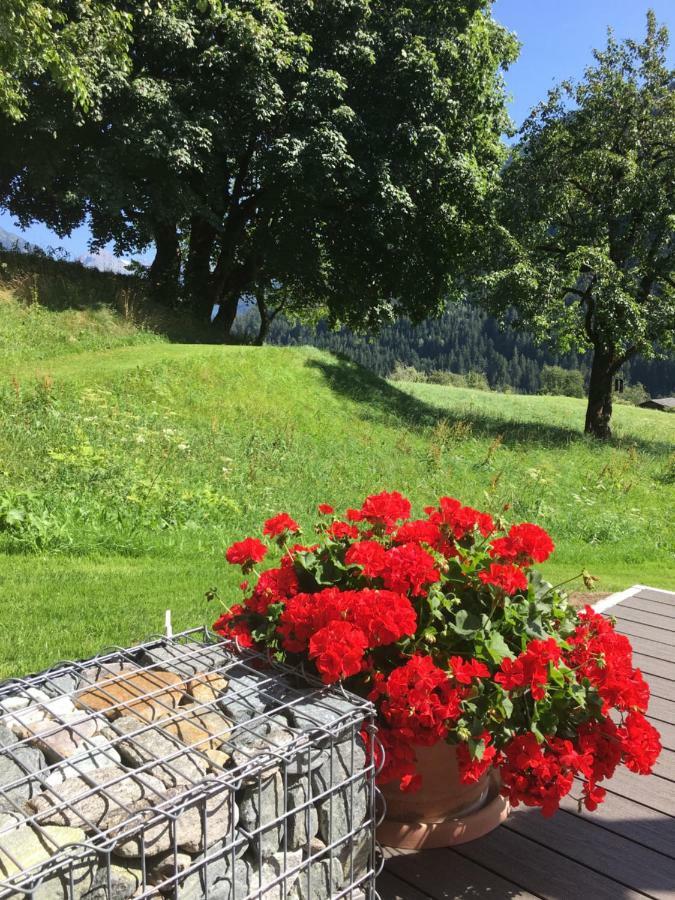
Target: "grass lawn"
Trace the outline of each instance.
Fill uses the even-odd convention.
[[[257,532],[264,517],[288,509],[309,531],[317,501],[331,502],[338,509],[357,504],[368,492],[396,488],[409,495],[417,509],[446,493],[498,514],[506,504],[510,521],[534,520],[550,530],[558,549],[544,571],[552,582],[568,580],[585,568],[600,578],[597,589],[608,592],[638,582],[672,589],[675,417],[625,406],[616,408],[616,440],[604,447],[582,436],[583,402],[567,398],[523,397],[428,385],[388,383],[350,363],[312,349],[224,347],[173,344],[132,330],[115,346],[96,345],[59,353],[70,312],[42,311],[33,321],[34,344],[44,352],[2,352],[11,335],[2,325],[2,316],[23,315],[25,309],[7,298],[0,306],[0,676],[34,671],[63,658],[90,655],[106,645],[125,644],[162,629],[165,608],[172,608],[176,628],[209,622],[216,611],[204,602],[204,592],[215,585],[226,599],[236,596],[237,573],[226,566],[221,553],[232,540]],[[87,332],[88,313],[82,313],[77,327]]]

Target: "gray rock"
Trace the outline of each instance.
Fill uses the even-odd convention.
[[[185,678],[207,671],[218,669],[232,661],[233,657],[222,646],[191,643],[184,644],[168,641],[143,650],[139,663],[143,666],[155,665],[175,672]]]
[[[27,807],[38,816],[37,821],[41,824],[61,825],[82,828],[88,831],[107,828],[110,817],[123,807],[143,803],[147,806],[154,806],[165,798],[166,788],[163,782],[145,773],[136,776],[123,769],[113,766],[89,772],[86,781],[79,777],[68,779],[58,786],[58,790],[45,792],[28,801]],[[93,786],[99,786],[98,792],[90,793]]]
[[[259,767],[261,763],[261,757],[268,756],[270,762],[264,765],[265,768],[276,768],[281,762],[274,754],[277,749],[282,750],[295,740],[295,735],[286,728],[280,727],[278,723],[269,721],[257,723],[255,729],[248,730],[244,729],[235,733],[231,739],[220,746],[231,755],[233,767],[243,771],[250,766]]]
[[[240,826],[251,835],[251,849],[256,856],[260,853],[264,856],[269,856],[278,851],[283,836],[282,825],[268,825],[284,813],[284,801],[283,780],[280,772],[276,770],[271,774],[264,774],[255,782],[246,786],[241,790],[239,798]]]
[[[258,679],[242,671],[240,667],[236,667],[228,672],[230,683],[228,689],[222,696],[219,702],[219,706],[226,715],[235,722],[245,722],[263,714],[266,708],[266,702],[260,693],[264,679]]]
[[[72,763],[62,763],[53,767],[46,779],[46,783],[51,786],[59,785],[69,778],[79,777],[83,774],[99,769],[107,768],[111,766],[119,766],[122,762],[120,754],[109,744],[109,738],[102,734],[96,734],[84,744],[85,754],[72,759]]]
[[[218,858],[208,862],[206,867],[187,876],[177,887],[177,900],[204,900],[208,886],[208,894],[209,900],[239,900],[249,895],[250,864],[246,861],[241,859],[235,860],[234,873],[234,891],[229,858]]]
[[[82,900],[129,900],[143,884],[141,867],[123,865],[111,862],[109,869],[110,877],[108,881],[108,865],[102,864],[98,870],[89,891],[83,895]]]
[[[19,739],[17,735],[3,724],[0,721],[0,747],[8,747],[17,743]]]
[[[0,848],[0,879],[8,878],[30,868],[44,864],[68,845],[81,843],[85,838],[84,832],[79,829],[46,826],[40,834],[28,825],[22,824],[19,817],[0,813],[0,829],[3,833]],[[30,895],[37,900],[79,900],[91,887],[98,863],[97,856],[91,852],[86,858],[72,862],[72,872],[64,866],[60,872],[48,876]],[[12,825],[16,826],[10,830],[4,830]]]
[[[74,671],[66,671],[60,672],[58,670],[49,674],[48,679],[45,684],[54,693],[62,694],[66,695],[75,692],[79,685],[79,675]]]
[[[328,844],[337,842],[365,820],[368,809],[368,793],[365,778],[344,784],[345,780],[365,769],[366,758],[362,742],[358,739],[354,744],[351,740],[335,745],[332,750],[327,750],[325,761],[311,772],[313,796],[317,796],[330,789],[331,793],[322,801],[318,802],[319,824],[319,835]]]
[[[357,881],[367,872],[371,865],[371,853],[373,849],[372,834],[369,829],[365,829],[336,849],[336,855],[340,862],[346,884]]]
[[[264,859],[259,878],[257,866],[256,866],[249,880],[250,891],[260,888],[266,888],[264,896],[273,900],[281,900],[293,891],[294,886],[297,882],[299,876],[298,872],[286,875],[283,881],[273,887],[267,887],[279,877],[300,865],[302,861],[302,851],[293,851],[285,854],[280,852]]]
[[[15,802],[19,802],[27,800],[41,789],[38,779],[26,777],[36,773],[46,766],[44,755],[39,750],[24,746],[13,746],[3,750],[0,754],[0,786],[9,798]],[[7,787],[20,779],[20,783],[12,787]]]
[[[294,780],[289,783],[286,800],[288,812],[286,828],[286,836],[287,846],[289,850],[303,849],[318,832],[318,817],[316,808],[310,802],[309,779],[306,777]],[[298,812],[291,812],[297,808]]]
[[[342,874],[342,869],[338,860],[334,856],[332,860],[328,858],[312,861],[300,871],[295,882],[291,896],[292,900],[327,900],[339,892],[343,885]]]
[[[208,772],[208,762],[197,754],[189,751],[183,743],[165,734],[159,724],[146,728],[146,723],[132,717],[121,717],[113,722],[111,726],[118,733],[128,737],[116,743],[116,748],[125,763],[133,767],[141,766],[153,761],[158,761],[168,755],[174,755],[173,759],[153,769],[153,773],[171,786],[201,781]]]
[[[87,739],[93,738],[99,727],[99,723],[94,719],[86,718],[75,711],[75,716],[68,716],[68,726],[59,727],[58,723],[51,719],[44,719],[37,723],[25,725],[25,734],[45,755],[49,760],[59,761],[80,753],[88,748]]]
[[[174,853],[170,851],[154,858],[148,867],[147,878],[148,883],[152,885],[160,885],[170,879],[188,869],[193,864],[193,859],[189,854],[180,852]]]
[[[179,810],[181,791],[178,787],[165,790],[165,799],[175,801],[171,806],[172,812],[177,813],[175,820],[176,842],[179,849],[191,854],[204,852],[206,839],[211,844],[223,840],[237,823],[238,811],[231,791],[222,791],[205,800],[206,818],[206,835],[203,828],[202,802]],[[173,821],[171,816],[162,816],[161,812],[148,808],[147,803],[141,802],[128,805],[132,812],[139,815],[130,825],[128,813],[118,810],[107,817],[104,824],[110,829],[110,837],[118,839],[114,851],[124,858],[141,857],[143,847],[147,856],[154,856],[165,853],[173,847]]]
[[[296,697],[286,711],[291,725],[301,730],[309,732],[328,727],[332,729],[341,722],[347,722],[351,723],[354,719],[355,708],[354,703],[332,692],[318,698],[315,691],[308,691],[306,697],[298,699],[296,690]]]

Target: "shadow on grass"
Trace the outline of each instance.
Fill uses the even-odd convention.
[[[593,439],[584,435],[580,428],[529,421],[508,420],[464,406],[457,410],[436,406],[409,394],[343,356],[334,354],[331,362],[314,359],[307,360],[306,365],[319,371],[332,391],[363,406],[362,419],[389,424],[395,419],[412,429],[420,430],[433,427],[443,420],[450,424],[462,422],[470,424],[472,435],[489,439],[500,437],[502,445],[514,447],[529,445],[560,447],[575,443],[580,443],[601,448]],[[670,452],[667,442],[651,441],[632,437],[614,439],[610,445],[621,449],[630,447],[649,452]]]

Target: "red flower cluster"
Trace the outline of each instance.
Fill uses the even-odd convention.
[[[346,653],[349,645],[350,666],[354,667],[357,657],[359,665],[352,674],[363,669],[366,650],[394,643],[404,636],[414,634],[417,626],[417,616],[409,600],[404,595],[384,590],[341,591],[336,588],[328,588],[313,594],[300,593],[288,600],[280,616],[278,630],[284,650],[299,654],[308,651],[325,683],[332,683],[342,677],[339,668],[323,650],[335,635],[337,625],[349,625],[349,629],[340,631],[340,653]],[[318,638],[318,642],[312,643],[313,638]]]
[[[212,627],[214,632],[226,638],[237,641],[241,647],[251,648],[255,645],[247,622],[241,617],[244,612],[244,607],[240,605],[234,605],[215,622]]]
[[[561,654],[561,648],[553,637],[546,640],[532,640],[528,645],[526,651],[522,653],[514,660],[504,659],[494,679],[496,683],[500,684],[508,691],[529,688],[533,700],[541,700],[545,696],[549,673],[549,663],[555,663],[559,661]]]
[[[349,510],[349,517],[351,521],[366,521],[377,528],[391,531],[397,521],[408,518],[411,511],[410,501],[398,492],[394,491],[369,496],[364,502],[360,510]]]
[[[267,553],[267,547],[259,540],[255,538],[247,538],[241,541],[233,543],[227,550],[225,556],[228,563],[235,565],[240,565],[245,571],[250,569],[254,564],[263,560]]]
[[[588,678],[604,701],[604,711],[608,712],[611,706],[623,711],[635,710],[646,711],[649,699],[649,688],[639,670],[632,667],[632,650],[630,642],[625,636],[616,633],[610,621],[587,607],[579,615],[580,623],[568,640],[573,649],[566,656],[568,665],[576,669],[578,681]]]
[[[528,523],[512,526],[506,536],[492,541],[490,554],[493,558],[519,565],[530,565],[534,562],[544,562],[554,550],[554,544],[547,532],[538,526]]]
[[[449,531],[456,540],[461,540],[476,529],[484,537],[489,536],[495,529],[494,521],[490,515],[479,511],[469,506],[463,506],[456,498],[442,497],[439,501],[438,509],[431,507],[427,508],[430,521],[445,530]]]
[[[502,750],[499,759],[503,791],[513,806],[523,803],[528,806],[540,806],[545,816],[550,816],[558,809],[560,800],[570,792],[576,773],[588,775],[593,767],[590,754],[576,751],[571,741],[552,737],[540,744],[534,734],[528,732],[511,739]]]
[[[227,549],[226,559],[249,573],[275,544],[281,561],[240,585],[245,598],[218,619],[213,630],[245,647],[266,646],[292,663],[303,660],[328,684],[342,681],[377,704],[380,740],[385,753],[380,781],[396,781],[404,791],[419,787],[415,748],[445,740],[457,745],[457,758],[463,782],[478,782],[493,765],[501,770],[503,790],[512,802],[541,807],[546,815],[554,812],[576,778],[582,779],[584,803],[591,811],[605,798],[602,784],[620,764],[637,773],[650,772],[661,749],[658,733],[645,717],[650,692],[639,670],[633,667],[629,640],[616,633],[611,623],[589,609],[576,613],[555,590],[533,604],[524,600],[529,588],[529,566],[547,559],[554,546],[546,531],[529,522],[512,526],[507,533],[488,515],[447,496],[425,510],[426,518],[410,519],[411,503],[396,491],[367,496],[361,507],[335,518],[333,506],[320,504],[316,546],[289,545],[301,528],[291,516],[282,512],[263,523],[265,543],[251,536]],[[508,647],[525,647],[515,658],[504,657]],[[522,645],[525,632],[544,636]],[[535,731],[546,722],[552,734]]]
[[[290,534],[295,534],[299,532],[300,528],[297,522],[286,513],[281,513],[265,521],[263,528],[263,534],[273,538],[284,537]]]
[[[478,573],[479,578],[485,585],[492,585],[498,588],[506,594],[510,596],[527,591],[528,585],[527,577],[521,568],[513,565],[492,563],[488,569]]]
[[[472,757],[468,746],[465,742],[457,744],[457,759],[459,767],[461,781],[467,784],[477,782],[494,764],[497,754],[497,749],[491,745],[492,737],[488,731],[483,731],[480,736],[480,743],[483,749],[480,756]]]

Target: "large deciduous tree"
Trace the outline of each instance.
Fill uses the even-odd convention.
[[[599,438],[610,438],[613,379],[625,362],[637,354],[654,358],[675,345],[675,73],[666,64],[668,34],[649,13],[645,42],[617,42],[610,32],[606,49],[594,52],[595,61],[579,83],[562,83],[527,119],[503,173],[497,213],[498,232],[484,282],[491,307],[503,312],[515,306],[520,324],[565,349],[593,349],[585,431]]]
[[[154,242],[157,254],[149,276],[157,295],[186,303],[207,321],[216,302],[221,308],[214,326],[226,337],[243,294],[256,297],[263,306],[270,297],[284,299],[285,308],[322,306],[334,321],[373,327],[402,313],[419,318],[437,310],[461,274],[466,259],[476,252],[475,227],[484,214],[484,201],[504,159],[500,136],[507,124],[500,70],[516,55],[516,41],[490,17],[491,0],[470,0],[461,4],[432,0],[243,0],[199,5],[187,0],[157,4],[117,3],[133,17],[132,69],[122,82],[112,80],[99,118],[75,127],[62,117],[44,137],[55,161],[44,167],[44,152],[31,140],[43,122],[55,120],[54,106],[47,91],[35,99],[33,120],[13,127],[20,167],[0,158],[0,190],[8,207],[25,218],[36,208],[46,217],[44,197],[49,196],[56,222],[65,229],[64,208],[89,213],[97,241],[114,240],[120,250],[136,250]]]

